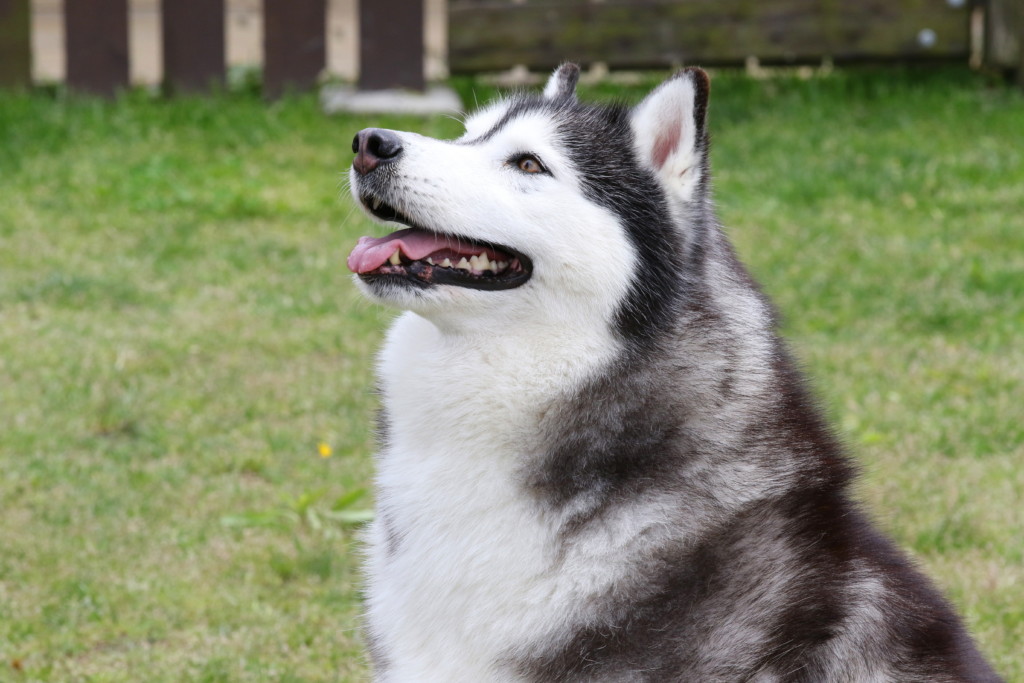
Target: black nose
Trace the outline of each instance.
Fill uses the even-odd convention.
[[[353,139],[352,148],[356,155],[352,165],[360,175],[366,175],[375,169],[380,163],[390,161],[398,157],[402,151],[401,139],[396,133],[384,129],[368,128],[359,132]]]

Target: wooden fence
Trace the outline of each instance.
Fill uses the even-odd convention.
[[[986,4],[983,24],[984,60],[988,65],[1006,70],[1015,70],[1018,83],[1024,87],[1024,0],[989,0]]]
[[[548,69],[567,59],[586,64],[601,62],[612,68],[663,68],[689,63],[712,65],[741,64],[753,56],[763,63],[818,63],[827,58],[836,62],[875,61],[966,60],[973,55],[999,67],[1024,67],[1024,0],[449,0],[449,66],[453,73],[498,70],[521,64],[533,69]],[[986,50],[972,38],[972,25],[983,25]]]
[[[71,90],[109,97],[129,84],[128,0],[63,0],[67,84]],[[274,99],[287,90],[303,90],[314,86],[326,65],[327,0],[261,0],[263,35],[263,89],[266,97]],[[360,86],[367,89],[397,87],[420,89],[424,86],[424,0],[359,0]],[[163,76],[166,89],[172,92],[193,92],[223,85],[226,72],[225,45],[225,0],[164,0],[160,5]],[[0,0],[0,86],[31,82],[30,0]]]
[[[30,71],[30,8],[27,0],[0,0],[0,86],[5,85],[27,83]]]
[[[542,1],[452,0],[450,4],[450,63],[453,71],[492,70],[518,64],[548,68],[567,58],[584,63],[603,62],[614,68],[645,68],[687,63],[736,64],[752,56],[769,63],[820,62],[825,56],[837,61],[932,58],[967,58],[969,50],[969,8],[965,0],[761,0],[688,0],[682,3],[663,0]]]
[[[545,70],[568,58],[585,65],[601,62],[613,68],[663,68],[685,63],[738,64],[753,56],[766,63],[875,60],[966,60],[972,55],[996,67],[1015,71],[1024,84],[1024,0],[448,0],[448,60],[452,72],[499,71],[516,65]],[[390,87],[423,88],[424,0],[359,0],[359,85],[367,90]],[[68,84],[71,89],[108,96],[128,84],[127,0],[64,0]],[[225,75],[224,0],[164,0],[161,4],[164,83],[173,91],[197,91],[223,82]],[[264,35],[264,93],[272,99],[288,89],[310,88],[325,66],[326,0],[262,0]],[[0,85],[30,82],[29,0],[0,0]]]

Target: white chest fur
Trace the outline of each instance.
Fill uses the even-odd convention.
[[[378,463],[378,518],[370,533],[368,566],[368,618],[373,633],[390,666],[383,681],[481,681],[504,680],[496,661],[534,643],[549,643],[578,618],[583,598],[606,585],[615,570],[589,557],[566,557],[555,544],[560,520],[537,504],[521,484],[522,467],[537,450],[536,423],[545,403],[566,391],[567,378],[581,377],[604,363],[615,346],[603,335],[589,335],[601,342],[584,348],[561,339],[541,350],[536,341],[519,343],[506,337],[499,347],[492,338],[478,340],[441,334],[430,322],[407,313],[394,325],[380,360],[381,389],[389,420],[388,444]],[[585,571],[567,571],[567,563],[587,567]]]

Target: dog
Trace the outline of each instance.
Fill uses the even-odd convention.
[[[371,217],[405,227],[383,238],[362,237],[347,262],[369,299],[404,310],[391,327],[377,362],[381,403],[375,519],[367,531],[366,636],[376,678],[380,682],[591,681],[783,682],[870,681],[914,682],[998,681],[949,604],[849,498],[852,467],[816,407],[777,332],[774,310],[739,261],[716,220],[709,189],[707,112],[710,84],[705,71],[688,67],[665,81],[635,107],[583,104],[575,95],[579,67],[568,63],[555,70],[540,95],[516,94],[486,106],[465,121],[465,134],[452,142],[383,129],[363,129],[353,140],[352,194]]]

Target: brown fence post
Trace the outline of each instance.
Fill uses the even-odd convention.
[[[65,15],[67,58],[67,82],[70,89],[108,97],[113,96],[118,89],[126,87],[129,81],[128,48],[127,0],[65,0]]]
[[[1018,85],[1024,88],[1024,12],[1020,12],[1019,23],[1017,27],[1018,37],[1018,63],[1016,76]]]
[[[31,78],[30,16],[30,0],[0,0],[0,86],[20,86],[29,85]]]
[[[263,6],[264,20],[264,58],[263,91],[265,98],[272,99],[279,97],[287,90],[305,90],[315,86],[318,76],[326,65],[326,0],[264,0]]]
[[[987,66],[1008,74],[1015,72],[1019,84],[1024,85],[1024,8],[1018,0],[987,0],[985,7],[984,61]]]
[[[359,7],[360,22],[359,75],[358,85],[361,90],[373,90],[397,88],[423,91],[424,87],[424,0],[360,0]]]
[[[164,81],[170,92],[198,92],[224,83],[225,73],[225,13],[224,0],[164,0],[161,4]]]

